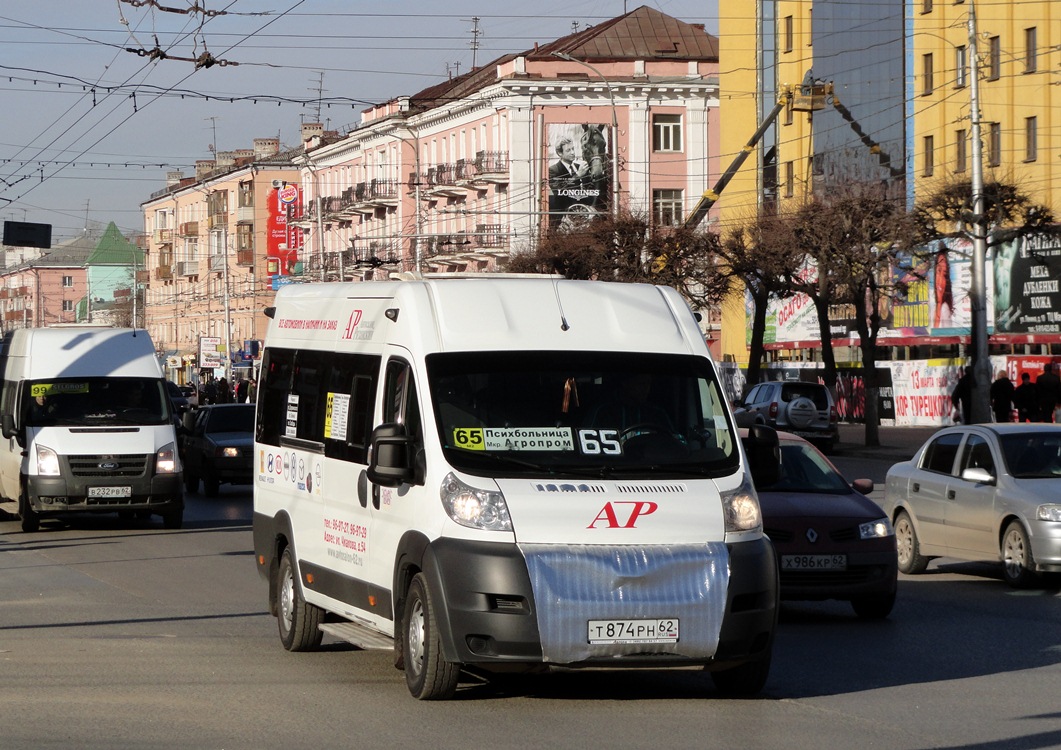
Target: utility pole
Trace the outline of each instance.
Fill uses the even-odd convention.
[[[472,64],[472,71],[476,69],[477,52],[479,47],[479,38],[483,33],[479,26],[480,17],[472,17],[471,21],[473,25],[471,31],[472,39],[469,43],[473,53]]]
[[[991,422],[989,391],[993,375],[988,348],[986,276],[986,260],[988,227],[985,212],[983,172],[983,152],[981,138],[981,116],[979,102],[979,70],[977,48],[977,30],[974,1],[969,0],[968,33],[968,55],[970,71],[972,161],[971,169],[973,259],[971,273],[971,333],[973,352],[973,369],[974,383],[971,395],[971,416],[974,423]]]

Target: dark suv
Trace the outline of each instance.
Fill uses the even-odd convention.
[[[831,394],[826,386],[815,382],[765,382],[754,386],[744,398],[740,410],[745,414],[737,416],[740,424],[760,423],[792,433],[815,443],[826,452],[832,451],[838,435],[838,417]]]

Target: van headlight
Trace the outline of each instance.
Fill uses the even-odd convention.
[[[37,473],[41,476],[59,476],[61,472],[57,453],[52,449],[37,443],[36,448],[36,453]]]
[[[761,528],[762,523],[760,506],[754,488],[746,475],[740,485],[735,489],[721,493],[725,520],[725,528],[727,532],[735,532],[752,531]]]
[[[161,474],[171,474],[177,471],[176,453],[174,443],[169,443],[156,452],[156,473]]]
[[[450,518],[455,522],[465,527],[493,531],[512,531],[512,526],[507,505],[501,493],[474,488],[461,481],[453,473],[449,473],[442,482],[440,490],[442,503]]]
[[[888,537],[893,535],[894,531],[888,518],[882,518],[877,520],[860,524],[859,529],[860,539],[865,540]]]

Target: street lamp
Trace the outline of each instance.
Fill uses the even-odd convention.
[[[412,147],[414,152],[414,169],[415,173],[414,192],[415,231],[414,244],[414,272],[420,275],[422,262],[421,242],[422,236],[421,189],[420,143],[418,134],[407,123],[399,128],[407,135],[413,139],[412,143],[398,134],[399,127],[391,133],[404,144]],[[399,172],[397,176],[400,181],[400,171],[404,161],[399,157]]]
[[[612,216],[618,216],[619,192],[618,146],[618,133],[617,112],[611,83],[596,67],[587,62],[578,59],[564,52],[552,52],[553,56],[587,67],[601,78],[606,88],[610,101],[612,118],[612,141],[611,145],[612,179]]]

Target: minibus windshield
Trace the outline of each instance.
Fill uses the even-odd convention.
[[[166,424],[171,418],[162,379],[97,377],[77,377],[73,378],[54,378],[25,382],[22,392],[23,425],[31,426],[113,426]]]
[[[474,474],[494,475],[500,470],[519,476],[632,477],[647,475],[694,478],[732,474],[739,462],[737,439],[723,393],[708,359],[696,356],[618,352],[514,351],[434,354],[427,357],[428,378],[441,444],[452,467]]]

